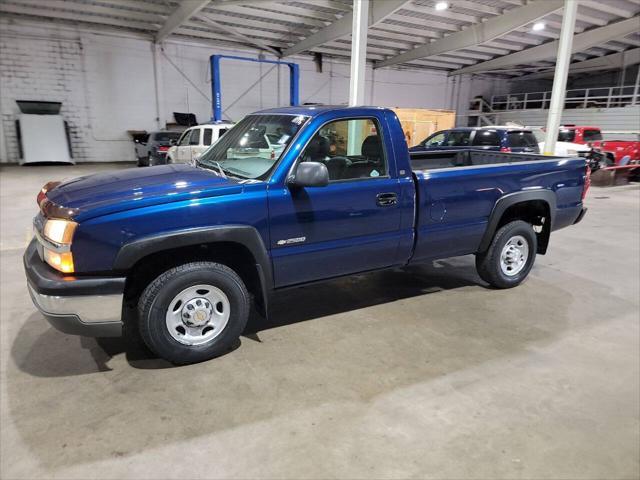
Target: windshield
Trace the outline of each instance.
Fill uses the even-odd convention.
[[[310,117],[277,114],[275,115],[249,115],[228,131],[222,138],[206,151],[202,155],[197,161],[198,166],[218,170],[222,169],[225,174],[246,179],[261,179],[268,174],[280,158],[287,146]]]
[[[154,140],[160,142],[166,142],[172,140],[177,140],[181,137],[181,132],[158,132],[154,134]]]

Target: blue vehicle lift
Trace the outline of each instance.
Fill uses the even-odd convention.
[[[230,59],[243,61],[247,61],[280,65],[288,65],[290,72],[290,106],[295,106],[299,104],[299,66],[295,63],[260,59],[245,57],[226,55],[216,55],[211,55],[210,60],[212,76],[212,99],[213,121],[216,122],[222,121],[222,104],[221,93],[220,62],[221,59]]]

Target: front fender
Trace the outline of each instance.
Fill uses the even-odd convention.
[[[123,245],[116,256],[113,267],[114,271],[124,271],[128,270],[144,257],[154,253],[177,248],[208,243],[228,242],[241,244],[249,250],[267,278],[271,280],[271,261],[267,250],[258,232],[254,227],[245,225],[227,225],[218,226],[191,228],[161,233],[140,238]]]

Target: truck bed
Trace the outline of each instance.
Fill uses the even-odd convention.
[[[410,152],[410,160],[411,166],[414,171],[420,171],[449,168],[491,165],[508,164],[524,162],[559,159],[564,157],[547,156],[538,154],[509,153],[481,150],[466,149],[464,150],[448,150],[420,152]]]
[[[574,221],[581,208],[581,196],[584,182],[585,160],[581,158],[572,158],[534,154],[507,153],[467,149],[452,151],[410,152],[410,161],[416,186],[417,208],[416,233],[417,237],[413,259],[418,261],[441,256],[444,251],[446,256],[466,255],[477,251],[487,228],[490,217],[498,201],[504,197],[524,192],[552,197],[553,230],[569,225]]]

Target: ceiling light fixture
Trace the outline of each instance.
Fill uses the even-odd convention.
[[[543,22],[535,22],[532,28],[533,31],[540,31],[545,29],[545,23]]]
[[[435,10],[437,11],[441,11],[445,10],[449,7],[448,3],[444,1],[440,1],[435,4]]]

